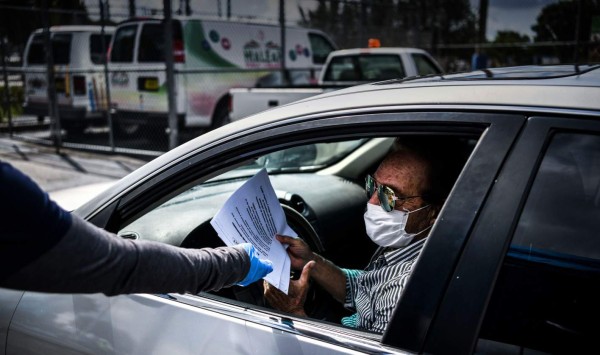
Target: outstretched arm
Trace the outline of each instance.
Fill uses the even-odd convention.
[[[70,293],[93,293],[100,292],[110,295],[126,293],[140,293],[197,292],[217,289],[237,283],[248,284],[266,275],[272,268],[259,259],[244,245],[227,248],[205,249],[185,249],[154,242],[125,240],[66,212],[57,205],[29,178],[8,164],[0,162],[0,211],[3,218],[0,236],[0,286],[18,289],[47,292]]]

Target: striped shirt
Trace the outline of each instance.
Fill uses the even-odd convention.
[[[371,261],[365,270],[342,269],[346,276],[346,289],[345,308],[357,311],[352,316],[342,318],[342,325],[382,333],[390,318],[409,277],[413,266],[416,262],[425,242],[425,238],[402,248],[385,251]]]

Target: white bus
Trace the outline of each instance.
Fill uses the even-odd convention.
[[[228,90],[237,87],[253,87],[262,83],[270,85],[281,79],[280,72],[281,34],[279,25],[251,22],[245,22],[187,17],[173,17],[173,51],[175,62],[175,77],[176,105],[180,128],[199,127],[210,129],[223,125],[228,122]],[[164,33],[162,20],[153,18],[130,19],[118,25],[111,46],[109,58],[111,74],[110,79],[112,102],[115,112],[116,127],[125,133],[134,134],[142,125],[167,126],[168,108],[164,51]],[[330,52],[337,47],[323,32],[299,27],[286,27],[285,62],[293,83],[298,84],[316,83],[321,68]]]

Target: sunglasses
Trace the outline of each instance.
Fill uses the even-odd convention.
[[[394,190],[387,186],[377,183],[373,176],[367,175],[365,179],[365,187],[367,195],[367,198],[371,198],[376,189],[377,194],[381,207],[387,212],[391,212],[394,208],[396,204],[396,201],[400,201],[399,204],[403,204],[405,200],[422,196],[414,196],[398,197],[394,191]]]

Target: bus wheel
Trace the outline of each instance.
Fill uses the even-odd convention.
[[[213,117],[213,122],[211,126],[211,129],[215,129],[223,126],[231,122],[231,119],[229,115],[229,111],[227,105],[225,104],[220,104],[216,109],[215,113]]]

